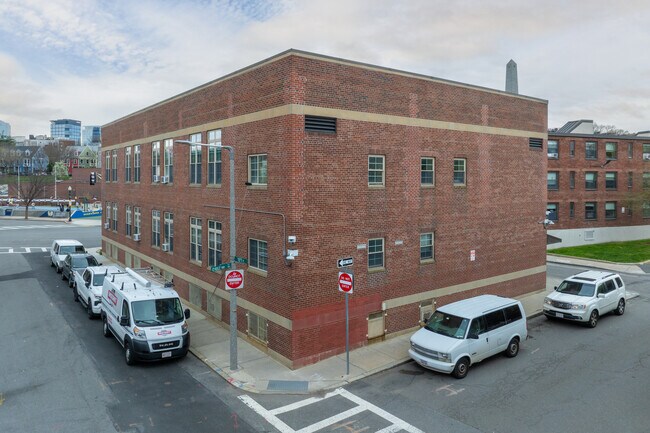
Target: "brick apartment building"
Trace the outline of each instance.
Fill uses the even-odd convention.
[[[558,130],[548,133],[548,169],[547,178],[549,218],[555,222],[547,232],[563,241],[549,245],[549,249],[559,247],[613,241],[650,238],[650,148],[650,132],[622,135],[595,134],[593,121],[589,120],[570,121]]]
[[[229,295],[224,289],[223,273],[210,272],[209,267],[229,260],[229,156],[205,147],[191,147],[174,141],[181,140],[228,145],[235,148],[236,228],[237,255],[249,259],[245,268],[245,288],[238,291],[237,327],[240,334],[294,369],[345,351],[344,295],[337,290],[337,259],[353,257],[354,292],[350,297],[350,344],[353,349],[375,339],[415,330],[422,313],[437,305],[484,293],[517,296],[545,288],[546,234],[542,224],[546,201],[544,176],[547,171],[547,102],[543,100],[295,50],[290,50],[124,117],[103,126],[105,226],[102,237],[104,251],[126,266],[151,266],[173,282],[181,296],[225,324],[229,323]]]

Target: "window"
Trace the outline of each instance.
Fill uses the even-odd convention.
[[[164,142],[164,171],[163,175],[167,177],[167,182],[173,183],[173,139],[165,139]]]
[[[112,172],[112,176],[111,178],[114,183],[118,180],[117,173],[117,150],[113,150],[112,153],[112,168],[111,166]]]
[[[420,260],[422,261],[426,260],[430,260],[434,258],[434,242],[433,233],[426,233],[420,235]]]
[[[631,172],[628,172],[628,185],[627,183],[628,188],[632,188],[633,186],[633,172],[629,171]]]
[[[168,245],[168,251],[173,252],[173,213],[165,212],[164,215],[164,243]]]
[[[190,150],[190,184],[201,184],[202,153],[201,145],[196,145],[192,144]],[[190,141],[194,143],[201,143],[201,133],[190,135]]]
[[[256,314],[249,310],[247,314],[248,318],[248,331],[249,335],[263,342],[267,342],[268,338],[267,331],[267,319],[260,316]]]
[[[133,181],[136,182],[140,182],[140,166],[141,158],[140,149],[140,145],[135,145],[134,147],[133,145],[134,151],[134,176]]]
[[[249,155],[248,160],[248,173],[249,177],[248,182],[254,185],[267,185],[268,181],[267,176],[267,154],[260,154],[258,155]]]
[[[466,159],[462,158],[454,158],[453,163],[453,186],[461,186],[466,185]]]
[[[627,148],[628,158],[631,159],[633,158],[633,142],[629,142]]]
[[[575,155],[575,141],[573,140],[571,140],[569,144],[569,153],[570,157],[574,157]]]
[[[384,186],[384,169],[385,157],[381,155],[368,155],[368,186]]]
[[[435,174],[434,170],[435,166],[435,159],[433,158],[425,157],[421,159],[421,186],[435,186]]]
[[[202,262],[202,221],[200,218],[192,217],[190,219],[190,260],[198,262]]]
[[[589,142],[589,141],[585,143],[585,158],[588,159],[597,159],[597,142]]]
[[[649,161],[650,159],[650,143],[645,143],[641,146],[643,146],[643,160],[645,161]]]
[[[152,210],[152,237],[151,242],[152,246],[160,247],[161,239],[161,232],[160,227],[161,222],[160,217],[160,211],[156,210]]]
[[[130,205],[128,205],[124,208],[126,209],[125,228],[125,232],[126,236],[131,236],[132,234],[132,209]]]
[[[574,189],[575,187],[575,176],[576,172],[574,171],[570,171],[570,175],[569,179],[570,185],[570,189]]]
[[[642,204],[642,210],[643,218],[650,218],[650,202],[646,201],[645,200]]]
[[[213,185],[222,183],[222,154],[221,149],[217,149],[213,147],[208,147],[208,178],[207,183]],[[208,131],[208,144],[221,144],[221,129]]]
[[[151,172],[152,178],[152,182],[156,182],[156,178],[159,182],[161,164],[160,141],[156,141],[152,143],[152,155],[151,153],[152,168]]]
[[[141,231],[141,211],[140,207],[134,207],[134,235],[140,235]]]
[[[605,218],[608,219],[616,219],[617,215],[616,204],[616,202],[606,202],[605,205]]]
[[[209,255],[208,260],[208,266],[216,266],[222,263],[222,236],[221,223],[213,220],[208,220],[208,251]]]
[[[614,190],[617,189],[617,172],[606,172],[605,175],[605,183],[606,189],[610,190]]]
[[[550,190],[558,190],[559,186],[558,179],[559,173],[557,172],[548,172],[547,175],[547,189]]]
[[[650,188],[650,172],[644,172],[643,175],[643,188],[646,189],[646,188]]]
[[[106,219],[105,224],[108,226],[104,228],[110,228],[112,227],[111,220],[112,211],[111,213],[112,206],[112,203],[107,201],[106,204]]]
[[[595,220],[597,217],[596,205],[595,202],[586,202],[585,205],[585,219],[588,220]]]
[[[575,216],[575,203],[573,202],[569,202],[569,214],[570,218],[574,218]]]
[[[259,240],[253,239],[249,239],[249,264],[250,266],[264,271],[268,271],[268,257],[267,242]]]
[[[368,269],[379,268],[384,268],[384,238],[377,238],[375,239],[369,239],[368,246]]]
[[[125,164],[125,182],[131,182],[131,148],[130,146],[125,148],[125,156],[124,160]]]
[[[547,203],[547,219],[553,221],[557,221],[558,219],[558,203]]]
[[[522,314],[520,309],[518,305],[512,305],[510,306],[505,308],[504,311],[507,325],[508,324],[518,320],[522,319]]]
[[[110,182],[111,178],[111,168],[110,170],[111,163],[111,159],[110,152],[106,150],[105,155],[105,180],[106,182]]]
[[[115,201],[113,204],[112,210],[113,214],[112,226],[112,230],[116,232],[118,231],[118,205]],[[110,210],[111,209],[107,210],[110,211]]]
[[[485,321],[487,328],[487,332],[501,327],[505,325],[505,317],[502,309],[485,314]]]
[[[558,159],[559,155],[559,151],[558,142],[557,140],[548,140],[548,158],[551,159]]]
[[[605,145],[606,159],[609,160],[616,160],[617,158],[617,143],[613,142],[606,142]]]
[[[595,172],[586,172],[585,175],[585,189],[589,190],[593,190],[597,189],[597,173]]]

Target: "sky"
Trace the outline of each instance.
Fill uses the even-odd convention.
[[[506,63],[512,58],[518,65],[519,93],[548,100],[549,127],[558,127],[571,120],[586,119],[634,132],[650,129],[650,1],[504,0],[319,0],[0,0],[0,120],[10,123],[12,136],[49,135],[50,120],[65,118],[80,120],[83,125],[101,125],[292,48],[504,91]]]

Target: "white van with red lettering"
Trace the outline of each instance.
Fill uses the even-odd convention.
[[[184,357],[189,350],[190,336],[186,320],[190,315],[189,309],[184,310],[178,293],[170,286],[150,281],[134,270],[127,268],[126,273],[108,275],[103,281],[100,316],[102,320],[103,335],[107,337],[114,336],[124,349],[125,362],[130,366],[137,361],[151,361],[172,358]]]

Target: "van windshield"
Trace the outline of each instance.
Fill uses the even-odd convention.
[[[581,296],[590,297],[594,296],[595,289],[595,285],[593,284],[571,281],[563,281],[557,289],[558,292],[566,294]]]
[[[429,318],[425,327],[428,330],[438,334],[458,339],[463,339],[465,335],[469,323],[468,319],[444,313],[440,311],[436,311]]]
[[[180,300],[177,298],[166,298],[162,299],[136,301],[132,303],[132,309],[134,322],[138,326],[152,326],[171,323],[176,323],[184,320],[184,317]]]

